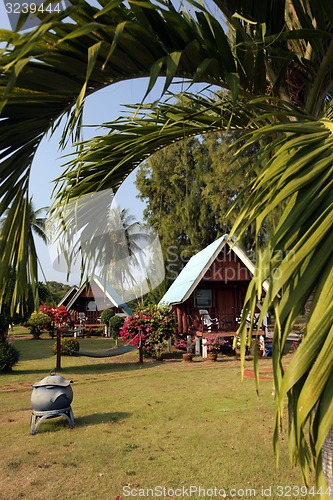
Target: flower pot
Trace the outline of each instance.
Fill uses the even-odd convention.
[[[193,354],[191,353],[183,353],[182,356],[183,360],[187,362],[191,362],[193,359]]]
[[[216,361],[217,359],[217,353],[208,353],[207,356],[208,359],[212,361]]]

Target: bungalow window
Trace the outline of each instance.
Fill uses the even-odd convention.
[[[210,289],[197,289],[195,292],[194,298],[195,306],[201,308],[207,308],[212,307],[212,290]]]
[[[87,304],[86,310],[89,311],[97,311],[97,306],[95,301],[89,301]]]

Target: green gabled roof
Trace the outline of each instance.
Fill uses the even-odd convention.
[[[254,270],[254,265],[244,252],[235,244],[228,240],[228,234],[225,234],[192,257],[177,277],[163,297],[160,302],[161,305],[173,305],[183,303],[193,292],[224,246],[227,245],[234,251],[237,256],[253,276]],[[267,292],[268,286],[267,282],[263,286]]]

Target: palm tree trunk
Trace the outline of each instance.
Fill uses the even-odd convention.
[[[333,426],[327,436],[322,449],[322,462],[323,470],[328,487],[330,491],[330,499],[333,500]]]

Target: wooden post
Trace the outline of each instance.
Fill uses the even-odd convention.
[[[143,359],[143,352],[142,335],[142,331],[140,328],[139,341],[139,363],[142,364],[143,364],[144,360]]]
[[[61,369],[61,334],[59,329],[57,329],[57,335],[56,339],[57,339],[56,343],[57,347],[56,364],[56,369],[59,370]]]

